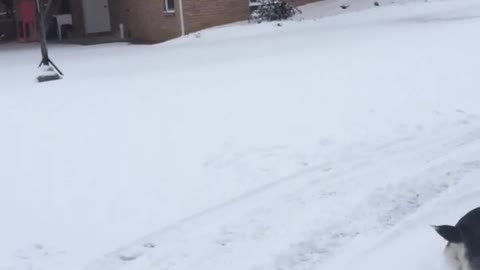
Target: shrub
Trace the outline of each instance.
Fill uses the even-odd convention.
[[[252,12],[251,19],[257,22],[268,21],[272,21],[285,20],[291,17],[296,13],[295,8],[284,0],[263,0],[261,5],[257,9]]]

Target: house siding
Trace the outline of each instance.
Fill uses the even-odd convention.
[[[179,0],[175,0],[175,6],[176,12],[172,13],[164,13],[164,0],[143,0],[139,1],[129,0],[109,0],[109,8],[110,12],[112,33],[118,35],[120,23],[124,25],[126,37],[132,40],[153,43],[162,42],[177,37],[181,35],[179,8]],[[250,14],[249,0],[183,0],[183,9],[186,34],[215,26],[244,20],[248,19]],[[75,36],[80,37],[85,35],[82,0],[69,0],[72,11],[72,15],[74,28],[73,32]],[[319,1],[317,0],[289,0],[289,2],[297,6]]]

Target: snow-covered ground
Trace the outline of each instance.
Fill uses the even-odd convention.
[[[480,3],[476,0],[452,0],[389,5],[366,9],[356,8],[338,13],[338,2],[324,2],[304,7],[303,20],[257,25],[240,24],[212,29],[162,44],[151,46],[115,44],[94,46],[51,46],[52,58],[67,75],[62,81],[35,84],[40,51],[35,45],[1,44],[0,133],[0,270],[134,270],[239,269],[380,269],[445,270],[440,256],[445,243],[433,231],[430,224],[453,223],[467,211],[480,204],[480,90],[480,62],[478,30],[480,26]],[[330,13],[319,7],[331,5]]]

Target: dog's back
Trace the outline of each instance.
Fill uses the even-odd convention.
[[[435,226],[436,230],[448,243],[445,249],[445,254],[453,269],[456,270],[480,270],[480,206],[479,208],[473,209],[460,219],[455,226],[445,225],[439,226]]]

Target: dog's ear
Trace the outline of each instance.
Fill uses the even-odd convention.
[[[463,242],[463,240],[462,233],[460,229],[454,226],[447,225],[444,225],[440,226],[433,226],[437,233],[449,242],[454,243],[459,243]]]

